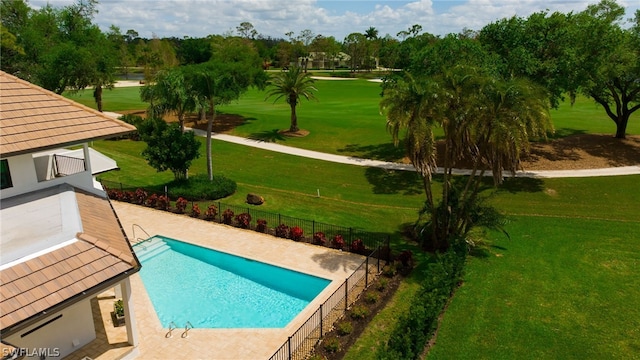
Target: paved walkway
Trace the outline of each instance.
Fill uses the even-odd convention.
[[[224,134],[216,134],[212,136],[214,139],[257,148],[293,155],[345,164],[361,166],[382,168],[392,170],[415,171],[415,168],[410,164],[395,163],[354,157],[331,154],[308,150],[267,142]],[[516,177],[549,178],[586,177],[628,175],[640,174],[640,165],[631,166],[595,169],[573,170],[551,170],[529,171],[520,171],[516,173]],[[468,175],[472,171],[463,169],[456,169],[453,174],[464,175]],[[199,136],[206,136],[206,132],[198,129],[191,129]],[[442,173],[443,169],[438,167],[438,172]],[[488,172],[486,176],[492,176]]]
[[[338,155],[314,151],[273,143],[224,134],[214,133],[212,137],[214,139],[286,154],[321,160],[351,165],[380,168],[392,170],[409,171],[415,171],[415,168],[410,164],[395,163],[347,156]],[[541,178],[597,177],[600,176],[609,176],[632,175],[640,174],[640,164],[639,165],[596,169],[570,170],[550,170],[528,171],[518,171],[515,176],[518,177]],[[455,169],[453,174],[460,175],[468,175],[472,171],[463,169]],[[196,135],[206,137],[206,131],[197,129],[185,128],[188,130],[192,130]],[[122,115],[110,112],[104,112],[107,116],[118,117]],[[437,172],[442,173],[443,169],[438,167]],[[491,176],[491,173],[487,173],[486,176]]]

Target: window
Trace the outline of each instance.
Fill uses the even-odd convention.
[[[8,160],[4,159],[3,159],[1,160],[0,161],[0,175],[1,185],[0,189],[2,189],[9,188],[13,186],[9,169]]]

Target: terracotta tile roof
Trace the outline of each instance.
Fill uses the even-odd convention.
[[[0,271],[0,329],[6,329],[65,301],[77,296],[94,287],[125,272],[139,269],[139,264],[127,242],[116,216],[107,199],[77,190],[76,195],[84,232],[77,235],[79,241],[26,261]]]
[[[120,135],[135,130],[133,126],[119,120],[111,118],[97,111],[77,103],[4,72],[0,71],[0,153],[4,157],[81,143],[88,141]]]

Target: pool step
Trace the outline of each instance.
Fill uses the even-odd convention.
[[[154,239],[137,244],[134,248],[135,252],[137,256],[140,261],[148,260],[170,249],[170,248],[164,240],[160,238],[152,238]]]

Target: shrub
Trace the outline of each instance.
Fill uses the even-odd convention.
[[[152,194],[146,199],[145,204],[145,205],[153,208],[157,207],[158,196],[156,194]]]
[[[408,312],[400,316],[385,346],[379,349],[376,358],[401,358],[406,359],[415,358],[422,353],[427,342],[437,326],[437,320],[450,296],[462,277],[466,256],[466,247],[463,240],[458,240],[446,253],[438,255],[435,263],[429,264],[428,275],[422,281],[421,288],[417,296],[412,299]]]
[[[366,306],[362,305],[356,305],[352,307],[350,315],[351,318],[356,320],[363,319],[368,316],[369,312],[369,310]]]
[[[391,264],[387,265],[384,267],[382,272],[384,276],[391,277],[395,276],[397,273],[397,267],[395,263],[389,263]]]
[[[157,200],[157,206],[159,209],[167,211],[170,210],[170,202],[167,196],[163,195],[160,195]]]
[[[343,236],[339,234],[338,234],[334,236],[332,240],[332,247],[336,249],[342,250],[344,248],[345,244],[345,242]]]
[[[324,356],[320,354],[314,353],[316,354],[311,355],[308,359],[309,360],[324,360],[328,359]]]
[[[372,304],[376,303],[379,299],[379,295],[373,292],[367,292],[364,297],[364,301],[370,304]]]
[[[295,226],[291,228],[290,227],[289,234],[290,239],[294,240],[295,241],[300,241],[303,237],[304,232],[303,229],[297,226]]]
[[[107,189],[107,194],[110,199],[117,200],[119,196],[119,190],[113,189]]]
[[[267,221],[263,219],[259,219],[257,220],[256,231],[263,233],[265,233],[267,229]]]
[[[184,213],[188,202],[187,200],[181,197],[179,197],[176,201],[175,205],[177,213],[182,214]]]
[[[323,344],[323,348],[329,353],[334,353],[340,351],[340,343],[338,339],[334,337],[330,338],[328,338],[324,340]]]
[[[234,212],[230,209],[226,209],[222,214],[222,221],[224,224],[231,225],[234,216]]]
[[[338,335],[343,336],[350,334],[353,330],[353,326],[351,322],[349,322],[345,321],[338,324],[337,329],[337,331]]]
[[[284,224],[279,224],[275,229],[275,234],[277,237],[284,238],[288,238],[289,228],[288,226]]]
[[[412,267],[413,263],[413,259],[412,252],[409,250],[405,250],[400,254],[398,255],[398,259],[401,263],[403,267],[407,268],[408,267]]]
[[[196,203],[195,202],[192,206],[191,212],[191,216],[195,218],[199,218],[201,214],[201,210],[199,209],[199,205]]]
[[[217,215],[217,208],[214,204],[210,204],[207,209],[205,213],[205,219],[210,220],[214,220],[216,215]]]
[[[378,282],[376,286],[376,289],[381,292],[385,290],[388,285],[388,280],[385,278],[379,278]]]
[[[130,191],[122,191],[121,194],[121,198],[119,199],[120,201],[129,202],[129,203],[133,202],[134,196],[134,192]]]
[[[168,189],[168,193],[171,198],[183,197],[184,198],[191,201],[206,200],[215,200],[226,197],[236,192],[237,184],[232,180],[228,179],[223,176],[214,176],[212,181],[209,181],[207,175],[197,175],[185,180],[176,180],[171,182],[167,185]]]
[[[133,203],[140,205],[143,205],[148,195],[146,191],[144,191],[144,189],[139,188],[135,191],[133,199]]]
[[[366,248],[362,240],[360,239],[356,239],[351,243],[350,247],[350,251],[352,252],[361,254],[365,252]]]
[[[250,227],[251,217],[252,216],[248,213],[241,213],[236,216],[235,219],[238,226],[242,228],[247,229]]]
[[[313,243],[317,245],[322,245],[323,247],[326,243],[326,237],[324,233],[322,232],[316,232],[313,237]]]

